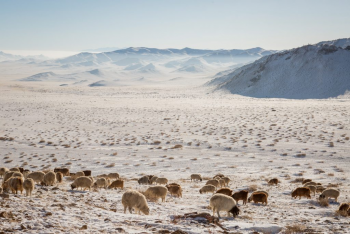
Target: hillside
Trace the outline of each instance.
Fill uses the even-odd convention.
[[[215,90],[225,90],[235,94],[260,98],[286,98],[301,99],[324,98],[336,97],[345,93],[350,90],[350,50],[331,45],[309,45],[290,50],[264,57],[252,63],[237,69],[230,73],[217,78],[207,84],[215,86]]]

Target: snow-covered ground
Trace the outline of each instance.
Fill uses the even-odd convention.
[[[72,191],[68,177],[58,188],[37,186],[31,198],[23,195],[10,195],[9,199],[0,199],[0,212],[7,211],[7,218],[0,217],[0,230],[5,232],[28,233],[95,233],[99,232],[110,233],[169,233],[178,229],[190,233],[219,233],[224,231],[214,224],[205,224],[192,219],[174,221],[173,216],[193,212],[212,212],[208,209],[210,194],[198,194],[205,181],[220,172],[231,178],[230,188],[235,191],[254,188],[269,191],[269,205],[239,204],[242,213],[236,218],[227,218],[223,212],[222,226],[233,233],[249,233],[256,231],[267,233],[288,232],[290,226],[309,232],[332,233],[349,233],[350,219],[335,214],[340,203],[349,201],[350,181],[349,177],[350,157],[350,103],[348,99],[298,100],[276,99],[258,99],[229,94],[213,93],[201,88],[148,87],[86,87],[74,86],[62,87],[48,83],[2,82],[0,86],[0,137],[4,137],[0,142],[0,167],[22,166],[27,169],[38,170],[63,166],[75,172],[85,169],[91,169],[94,176],[117,171],[126,181],[124,190]],[[167,177],[170,182],[178,182],[183,188],[183,198],[175,198],[168,195],[165,203],[149,201],[150,215],[124,214],[120,198],[126,189],[145,190],[148,186],[138,186],[136,179],[149,174]],[[329,207],[320,207],[315,196],[310,199],[295,200],[291,198],[291,191],[302,184],[294,181],[301,178],[309,178],[321,183],[326,187],[335,187],[341,191],[337,202],[331,201]],[[200,173],[205,179],[201,182],[190,182],[191,173]],[[276,177],[282,182],[279,186],[267,186],[267,180]],[[182,148],[174,149],[174,145],[182,145]],[[328,147],[332,141],[335,147]],[[15,76],[10,74],[9,80]]]

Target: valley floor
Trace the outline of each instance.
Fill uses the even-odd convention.
[[[221,225],[228,231],[234,233],[250,233],[254,231],[269,233],[287,232],[293,230],[324,233],[349,233],[350,218],[337,215],[335,211],[341,202],[349,202],[350,180],[350,99],[311,100],[257,99],[221,93],[212,93],[201,88],[113,87],[55,87],[48,85],[6,83],[0,86],[0,167],[11,167],[20,166],[32,170],[52,169],[56,167],[69,167],[71,172],[91,169],[94,176],[117,171],[126,181],[125,190],[71,191],[69,178],[55,188],[37,186],[32,197],[11,194],[8,199],[0,199],[0,212],[7,211],[7,217],[0,217],[0,231],[22,233],[94,233],[98,232],[113,233],[167,233],[178,229],[190,233],[220,233],[224,230],[213,224],[206,224],[192,219],[174,220],[174,216],[192,212],[211,212],[208,207],[211,194],[199,194],[199,190],[207,180],[219,172],[231,178],[230,188],[236,191],[243,189],[269,191],[269,205],[239,204],[242,213],[234,219],[222,212]],[[168,177],[169,181],[180,183],[183,188],[183,198],[176,198],[168,195],[165,203],[149,201],[150,215],[124,214],[120,198],[126,189],[146,190],[146,185],[139,186],[136,180],[144,174]],[[291,191],[301,185],[300,178],[309,178],[327,187],[340,189],[338,203],[332,200],[328,207],[321,207],[317,201],[318,193],[310,199],[291,199]],[[205,179],[201,182],[190,182],[191,173],[200,173]],[[276,177],[281,181],[280,186],[267,186],[267,180]],[[174,148],[175,144],[183,147]]]

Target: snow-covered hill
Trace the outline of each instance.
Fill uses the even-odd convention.
[[[334,40],[328,41],[323,41],[316,44],[318,46],[325,45],[325,44],[329,45],[333,45],[338,47],[347,48],[345,47],[350,46],[350,38],[343,38],[341,39]]]
[[[350,50],[331,45],[309,45],[290,50],[264,57],[252,63],[237,69],[230,73],[214,79],[207,84],[214,85],[216,90],[226,90],[234,94],[263,98],[290,98],[299,99],[322,98],[336,97],[350,91]]]

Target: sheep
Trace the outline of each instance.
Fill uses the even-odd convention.
[[[225,187],[225,180],[224,179],[220,179],[219,182],[219,184],[221,188]]]
[[[211,179],[213,180],[208,180],[206,183],[206,185],[212,185],[216,187],[216,189],[219,185],[219,181],[215,179]]]
[[[306,183],[313,181],[310,179],[304,179],[302,182],[303,185]]]
[[[220,174],[216,174],[213,178],[214,179],[218,179],[218,180],[226,176],[222,175],[224,174],[218,173]]]
[[[9,171],[9,169],[5,167],[1,167],[0,170],[0,178],[4,177],[5,173]]]
[[[340,214],[343,214],[343,216],[349,216],[350,214],[350,203],[343,203],[339,206],[338,211]]]
[[[311,181],[306,183],[302,186],[306,187],[310,185],[315,186],[317,186],[317,183],[315,182]]]
[[[181,185],[177,183],[171,183],[167,185],[172,186],[180,186],[181,188]]]
[[[92,174],[91,170],[85,170],[83,171],[84,175],[85,176],[91,176]]]
[[[325,190],[327,189],[322,186],[316,186],[316,191],[317,193],[321,193]]]
[[[268,185],[278,185],[279,181],[277,178],[274,178],[268,181]]]
[[[336,203],[337,201],[338,196],[339,198],[340,192],[338,190],[334,189],[326,189],[326,191],[325,189],[319,197],[319,199],[323,199],[334,198]]]
[[[32,178],[35,182],[40,184],[43,180],[44,179],[45,173],[44,173],[40,171],[35,171],[37,172],[33,172],[28,175],[27,178]]]
[[[310,190],[310,191],[314,193],[314,197],[316,193],[316,187],[312,185],[309,185],[304,187],[308,187]]]
[[[16,167],[14,168],[10,168],[9,171],[18,172],[20,172],[20,169]]]
[[[216,189],[217,188],[213,185],[206,185],[204,186],[199,190],[200,194],[205,193],[211,192],[214,193]]]
[[[23,174],[21,172],[17,172],[17,171],[13,173],[11,177],[20,177],[24,178]]]
[[[168,179],[166,178],[160,177],[162,178],[157,178],[155,182],[157,183],[155,184],[167,184],[168,183]]]
[[[0,194],[4,193],[3,192],[3,188],[1,186],[0,188]]]
[[[3,187],[4,189],[2,190],[7,191],[4,186],[4,184],[7,180],[11,178],[14,173],[13,171],[8,171],[4,174],[3,183]]]
[[[27,169],[23,171],[23,174],[24,178],[28,178],[27,177],[31,172],[31,171]]]
[[[162,202],[165,202],[165,200],[167,193],[167,188],[163,186],[160,186],[156,185],[158,186],[153,186],[148,188],[144,193],[144,195],[149,199],[153,199],[154,197],[157,201],[160,197],[162,200]]]
[[[144,195],[137,191],[133,190],[129,190],[122,195],[122,203],[124,207],[124,213],[126,213],[126,209],[128,208],[129,212],[132,213],[132,208],[134,208],[136,213],[141,214],[140,212],[145,213],[143,214],[148,215],[150,210],[148,206],[147,201]]]
[[[227,212],[227,216],[231,216],[230,215],[231,212],[234,218],[235,217],[239,214],[240,210],[237,206],[236,202],[233,198],[223,194],[214,194],[210,199],[210,203],[209,205],[213,211],[213,216],[215,215],[215,211],[217,212],[218,218],[221,218],[219,212],[221,211],[225,211]]]
[[[150,180],[150,184],[151,184],[155,183],[158,178],[157,176],[153,176]]]
[[[257,190],[259,191],[254,191],[250,196],[248,199],[248,202],[251,202],[252,200],[252,195],[256,193],[264,193],[268,199],[269,194],[267,192],[262,190]]]
[[[109,173],[107,177],[110,179],[119,179],[120,177],[121,176],[117,173]]]
[[[309,199],[311,199],[310,192],[311,192],[310,188],[306,187],[299,187],[295,189],[292,193],[293,194],[291,194],[293,198],[299,197],[299,201],[303,195],[304,196],[308,198]]]
[[[192,181],[192,180],[197,181],[202,181],[202,178],[200,174],[191,174],[190,178],[191,176],[191,183]]]
[[[107,189],[108,186],[108,182],[106,178],[100,178],[96,180],[97,181],[93,183],[95,184],[93,184],[94,188],[99,188],[103,187],[103,188]]]
[[[63,174],[61,172],[57,172],[56,175],[56,179],[58,183],[61,183],[63,180]]]
[[[233,192],[231,189],[227,188],[222,188],[216,191],[216,193],[219,193],[224,194],[228,196],[232,196]]]
[[[138,180],[139,185],[140,184],[150,184],[149,177],[148,176],[144,176],[142,177]]]
[[[11,190],[13,194],[17,194],[19,190],[20,192],[21,190],[21,195],[23,192],[23,178],[21,177],[10,177],[4,184],[4,190],[8,190],[9,189]]]
[[[51,186],[53,186],[56,182],[56,173],[51,171],[47,173],[44,176],[42,183],[42,185]]]
[[[91,178],[83,176],[80,177],[76,178],[72,184],[71,185],[71,189],[77,188],[78,189],[80,187],[85,190],[87,188],[88,188],[90,192],[91,187],[93,184],[93,180],[91,180]]]
[[[177,185],[166,185],[166,187],[170,193],[172,195],[176,195],[178,197],[182,197],[182,190],[181,186]]]
[[[123,189],[124,187],[124,181],[122,180],[116,180],[112,182],[108,187],[108,189],[116,188],[120,188]]]
[[[148,175],[149,180],[151,181],[151,179],[155,176],[153,175]]]
[[[225,185],[224,186],[228,187],[229,185],[230,180],[231,182],[230,178],[226,177],[221,178],[225,181]]]
[[[28,179],[25,179],[23,183],[23,187],[26,192],[26,196],[28,196],[28,194],[31,198],[32,194],[33,189],[34,191],[35,184],[34,180],[30,178],[26,178]]]
[[[70,176],[70,172],[68,168],[56,168],[55,167],[54,172],[60,172],[64,175],[62,176]]]
[[[232,197],[237,203],[237,205],[239,201],[242,200],[244,205],[245,203],[246,205],[248,196],[248,191],[246,190],[242,190],[238,192],[235,192],[232,196]]]
[[[256,192],[254,193],[250,196],[250,200],[249,203],[251,200],[255,203],[259,203],[260,201],[263,205],[265,203],[266,206],[268,203],[267,197],[268,198],[266,194],[261,192],[262,193],[258,193]]]
[[[75,179],[82,176],[86,176],[85,175],[83,171],[80,171],[76,173],[75,174],[73,177]]]

